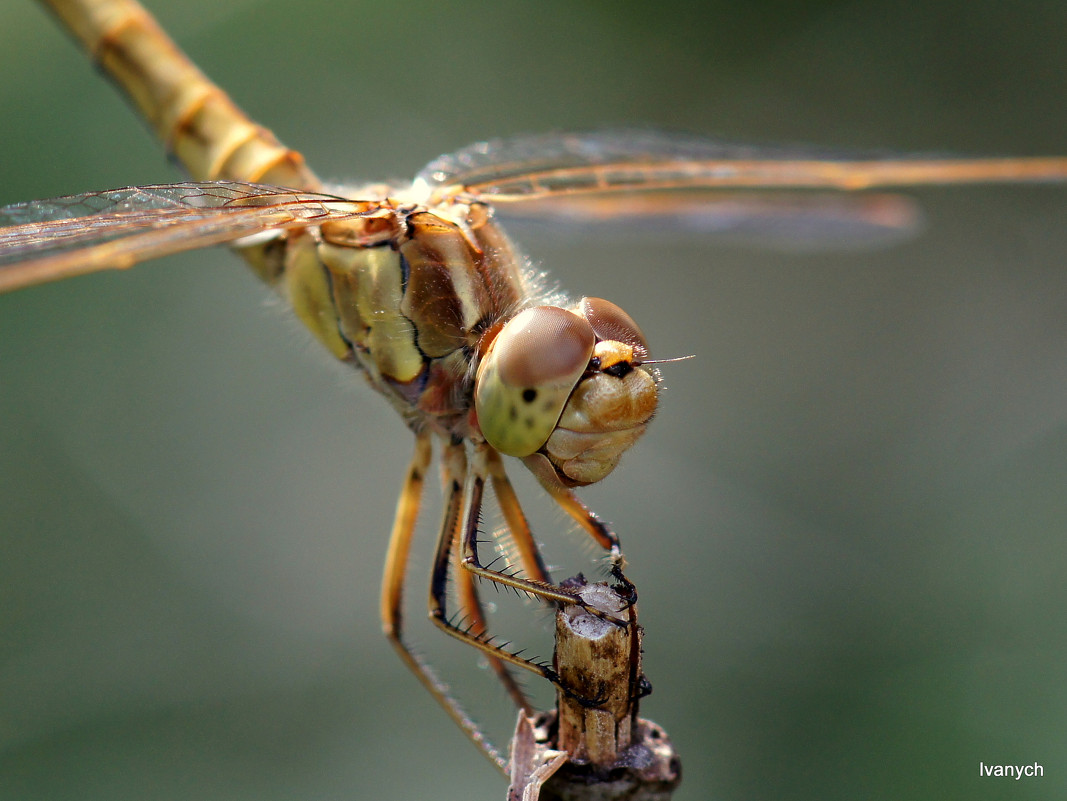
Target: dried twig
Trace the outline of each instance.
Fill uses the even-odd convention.
[[[521,713],[512,744],[512,779],[508,801],[608,801],[615,798],[631,801],[667,801],[680,781],[680,763],[665,732],[657,725],[638,717],[638,701],[651,690],[641,671],[641,630],[637,624],[633,585],[588,584],[580,577],[569,581],[570,588],[578,591],[587,605],[623,623],[603,618],[575,605],[557,611],[554,667],[560,679],[556,710],[530,719]]]

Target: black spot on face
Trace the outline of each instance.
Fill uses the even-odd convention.
[[[523,390],[522,395],[523,401],[527,403],[532,403],[537,397],[537,390],[533,388],[527,388]]]

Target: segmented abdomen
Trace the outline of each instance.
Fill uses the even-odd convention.
[[[282,145],[269,130],[253,122],[227,96],[194,65],[142,7],[129,0],[41,0],[47,4],[134,104],[166,146],[196,180],[238,180],[279,185],[307,191],[322,191],[322,183],[305,165],[301,154]]]

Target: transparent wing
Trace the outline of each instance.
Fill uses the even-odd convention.
[[[238,182],[200,182],[126,188],[10,205],[0,211],[0,292],[106,269],[121,269],[158,256],[232,241],[258,233],[367,214],[374,204],[351,202],[335,196],[296,192],[285,188]]]
[[[423,169],[416,180],[439,194],[460,191],[494,202],[515,202],[555,195],[674,189],[782,189],[787,188],[853,190],[882,187],[991,182],[1060,181],[1067,179],[1066,157],[966,159],[921,156],[845,155],[811,149],[750,147],[673,134],[630,130],[564,134],[547,134],[478,143],[453,154],[440,157]]]
[[[569,241],[586,237],[640,238],[693,234],[735,241],[763,249],[789,251],[860,249],[885,246],[906,238],[921,228],[922,212],[912,198],[886,193],[851,195],[825,193],[660,191],[551,196],[500,205],[498,211],[511,228],[521,226],[564,237]]]
[[[716,231],[733,228],[788,230],[820,240],[825,234],[864,237],[868,232],[906,230],[919,219],[914,205],[900,198],[890,202],[884,194],[872,202],[867,194],[831,197],[828,191],[959,183],[1067,181],[1067,158],[960,159],[922,156],[848,155],[812,149],[750,147],[661,132],[625,130],[584,133],[538,135],[479,143],[437,159],[421,171],[415,182],[432,198],[443,200],[451,196],[473,197],[497,204],[504,213],[597,222],[621,218],[656,220],[669,226]],[[807,195],[793,190],[824,190],[823,194]],[[763,195],[755,190],[777,190],[777,194]]]

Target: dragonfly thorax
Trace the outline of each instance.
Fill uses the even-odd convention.
[[[466,438],[474,375],[472,364],[484,333],[523,305],[528,293],[521,258],[481,204],[464,207],[462,218],[417,207],[398,208],[384,203],[364,215],[291,236],[272,252],[275,263],[258,270],[288,300],[298,317],[337,358],[363,368],[372,386],[386,396],[412,428],[434,430],[451,439]]]

